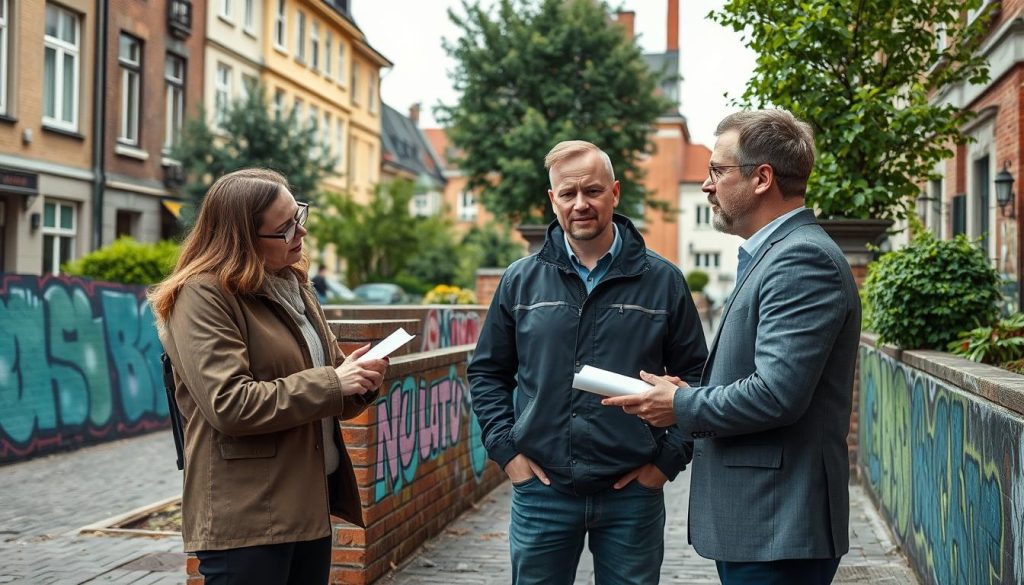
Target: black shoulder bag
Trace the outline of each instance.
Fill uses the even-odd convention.
[[[171,428],[177,455],[176,465],[179,470],[183,470],[184,460],[183,426],[182,417],[175,399],[175,389],[172,365],[168,355],[164,352],[160,357],[163,367],[163,377],[168,405],[168,411],[171,424]]]

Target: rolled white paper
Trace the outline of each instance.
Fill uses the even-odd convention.
[[[573,377],[573,388],[609,397],[639,394],[651,389],[653,386],[639,379],[626,376],[613,372],[590,366],[585,366]]]

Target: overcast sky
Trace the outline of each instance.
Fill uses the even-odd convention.
[[[382,97],[386,103],[405,114],[415,101],[423,104],[420,125],[425,128],[438,126],[433,117],[433,107],[440,103],[451,104],[458,99],[448,76],[454,65],[442,48],[442,38],[455,38],[459,31],[447,18],[447,8],[461,6],[460,0],[352,0],[353,16],[371,44],[395,64],[382,78]],[[730,99],[741,94],[753,68],[755,55],[743,46],[738,35],[705,18],[708,12],[721,6],[725,0],[680,0],[680,58],[683,80],[681,88],[681,111],[687,119],[693,142],[714,146],[713,132],[718,120],[731,111]],[[667,0],[621,0],[622,9],[636,12],[636,32],[643,52],[661,52],[665,51]]]

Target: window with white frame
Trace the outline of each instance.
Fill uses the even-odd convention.
[[[323,152],[328,156],[333,156],[333,147],[332,140],[333,136],[332,129],[332,117],[330,113],[325,110],[323,114],[322,122],[320,126],[320,137],[323,147]]]
[[[318,106],[311,104],[309,108],[308,119],[308,126],[313,129],[313,136],[314,140],[310,143],[310,147],[309,152],[310,156],[315,156],[319,153],[318,142],[319,144],[320,126],[319,122],[320,112]]]
[[[327,31],[325,40],[324,61],[324,74],[327,78],[331,78],[333,75],[333,34],[331,31]]]
[[[42,272],[56,274],[60,272],[60,266],[65,263],[74,259],[74,244],[76,236],[76,212],[74,204],[55,200],[46,200],[44,206],[42,231],[43,239],[43,261]]]
[[[296,33],[296,59],[302,62],[305,62],[306,56],[306,20],[305,13],[300,10],[297,12]]]
[[[231,20],[231,14],[232,10],[231,0],[219,0],[218,7],[219,5],[218,14],[223,19]]]
[[[226,115],[230,101],[231,93],[231,87],[232,67],[219,62],[216,69],[214,114],[215,122],[220,127],[226,120]]]
[[[44,37],[43,122],[48,125],[72,131],[77,131],[78,115],[81,37],[80,32],[81,24],[79,15],[54,4],[47,3],[45,16]]]
[[[8,61],[9,54],[8,47],[8,31],[9,27],[8,0],[0,0],[0,114],[6,114],[8,110],[7,101],[7,80],[9,68]]]
[[[340,172],[344,172],[346,159],[345,158],[345,147],[346,143],[344,138],[345,122],[341,117],[336,119],[335,134],[335,142],[337,146],[337,151],[336,153],[338,164],[337,166]]]
[[[367,182],[373,183],[375,175],[375,170],[379,165],[379,161],[376,154],[376,150],[372,144],[368,144],[367,174],[366,176]]]
[[[169,151],[178,144],[183,126],[184,116],[185,77],[186,63],[185,58],[172,54],[167,54],[165,61],[165,135],[163,147],[165,151]]]
[[[359,96],[359,89],[358,85],[359,71],[359,62],[353,61],[351,65],[351,73],[350,90],[352,103],[358,105],[360,101]]]
[[[242,97],[247,98],[257,90],[259,81],[257,77],[247,74],[242,74]]]
[[[477,216],[477,207],[475,195],[473,191],[467,190],[459,193],[457,211],[459,221],[471,222],[476,220]]]
[[[276,87],[273,100],[273,111],[275,119],[280,119],[284,118],[284,108],[285,94],[284,90]]]
[[[296,97],[293,104],[293,114],[295,118],[296,123],[301,124],[304,110],[304,103],[302,99],[298,97]]]
[[[378,78],[375,73],[371,72],[368,82],[368,109],[371,114],[375,114],[377,111],[377,96]]]
[[[139,144],[140,89],[142,60],[142,49],[140,40],[128,34],[120,33],[118,59],[121,70],[121,112],[120,127],[118,138],[119,142],[135,146]]]
[[[243,21],[244,30],[251,33],[255,32],[255,11],[254,0],[244,0]]]
[[[702,204],[697,204],[696,209],[696,225],[699,227],[706,227],[711,225],[711,209],[710,205]]]
[[[720,265],[720,253],[716,252],[699,252],[694,254],[694,265],[698,268],[718,268]]]
[[[346,49],[343,40],[339,38],[337,73],[336,80],[339,85],[344,86],[346,81],[345,70],[345,57]]]
[[[286,17],[286,13],[285,9],[286,5],[286,0],[277,0],[277,4],[274,22],[274,41],[275,45],[278,49],[285,50]]]
[[[317,71],[319,70],[320,64],[319,23],[315,21],[311,23],[311,36],[310,34],[311,42],[311,68]]]

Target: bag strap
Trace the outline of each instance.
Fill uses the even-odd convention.
[[[163,368],[163,377],[166,396],[168,403],[168,411],[171,424],[171,428],[177,455],[176,463],[179,470],[183,470],[184,464],[184,446],[182,417],[174,396],[175,392],[175,388],[172,365],[168,354],[165,352],[161,354],[161,360]]]

